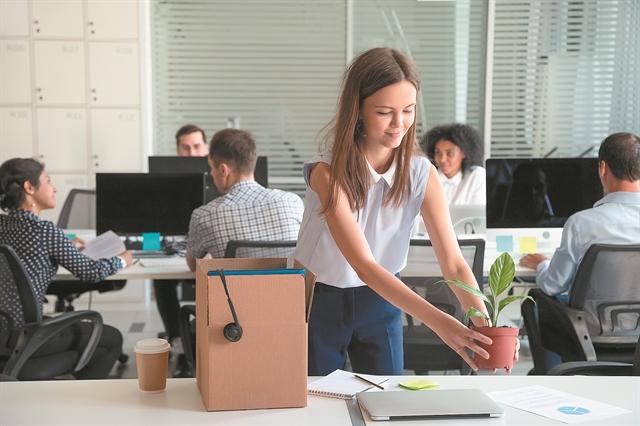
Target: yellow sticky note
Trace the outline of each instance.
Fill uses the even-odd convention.
[[[401,387],[413,390],[435,389],[440,387],[439,383],[433,381],[421,379],[408,380],[410,381],[399,382],[398,385]]]
[[[531,253],[535,253],[537,252],[537,248],[536,237],[534,236],[524,236],[519,238],[520,248],[520,253],[527,254]]]

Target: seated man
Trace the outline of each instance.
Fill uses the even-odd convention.
[[[208,254],[215,258],[223,258],[228,241],[233,240],[275,241],[296,240],[303,214],[304,204],[298,195],[279,190],[264,188],[254,180],[254,170],[257,159],[256,143],[249,132],[235,129],[225,129],[216,133],[211,140],[209,150],[209,162],[215,186],[222,195],[206,205],[194,210],[190,223],[186,259],[191,270],[195,271],[196,259],[201,259]]]
[[[178,322],[176,320],[180,306],[177,293],[177,287],[182,281],[183,289],[185,285],[193,285],[193,280],[154,280],[154,287],[157,306],[164,325],[167,337],[172,346],[171,353],[178,356],[176,369],[173,373],[174,377],[190,377],[194,374],[190,369],[183,353],[182,344],[179,332]],[[192,124],[187,124],[179,129],[176,134],[176,150],[178,156],[205,157],[208,153],[208,147],[206,140],[205,132],[197,126]]]
[[[578,212],[571,216],[564,225],[561,243],[551,259],[541,254],[530,254],[520,259],[520,265],[537,270],[536,283],[545,294],[553,296],[570,291],[579,265],[590,246],[597,243],[606,244],[640,244],[640,137],[629,133],[617,133],[608,137],[603,141],[599,150],[599,176],[604,190],[605,196],[595,204],[593,208]],[[532,353],[537,374],[545,374],[547,369],[560,362],[557,356],[553,359],[545,355],[545,350],[530,339]]]

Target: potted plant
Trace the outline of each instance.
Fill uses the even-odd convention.
[[[492,369],[507,368],[509,371],[512,367],[519,329],[514,327],[502,326],[497,326],[499,314],[506,306],[515,301],[527,298],[535,302],[531,297],[527,295],[506,297],[498,302],[498,298],[511,284],[515,275],[515,265],[511,256],[507,253],[502,253],[491,266],[488,281],[491,296],[487,297],[484,293],[458,280],[441,280],[449,284],[454,285],[480,298],[489,305],[490,317],[473,307],[466,312],[466,317],[477,316],[485,318],[489,326],[479,327],[472,326],[473,329],[491,338],[494,343],[486,346],[481,343],[479,344],[489,353],[490,358],[475,357],[476,363],[479,368]]]

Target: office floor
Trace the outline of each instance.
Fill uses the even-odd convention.
[[[137,378],[135,355],[133,348],[138,340],[157,337],[158,333],[164,330],[153,296],[145,297],[146,301],[129,302],[117,301],[103,301],[99,294],[93,294],[91,309],[98,311],[103,317],[104,323],[118,328],[122,333],[124,340],[124,352],[130,356],[127,364],[121,365],[117,362],[110,374],[110,378]],[[512,375],[526,375],[533,365],[526,336],[521,341],[520,360],[514,364]],[[518,303],[512,303],[500,314],[505,325],[520,326],[520,308]],[[84,297],[75,301],[74,305],[77,310],[88,309],[88,298]],[[53,298],[50,298],[44,309],[45,314],[53,312]],[[170,359],[169,371],[172,371],[175,365],[176,357]],[[456,372],[432,372],[432,374],[459,374]],[[495,374],[489,371],[480,370],[478,374]],[[495,373],[496,374],[503,375],[507,373],[503,370]],[[404,374],[412,374],[413,371],[406,370]],[[515,294],[521,294],[520,290]]]

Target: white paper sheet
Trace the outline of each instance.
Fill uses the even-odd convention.
[[[624,409],[567,393],[558,391],[542,386],[531,386],[504,391],[488,392],[490,397],[499,403],[569,424],[574,424],[630,412],[629,410]]]
[[[107,231],[86,243],[82,253],[95,260],[113,257],[125,251],[126,249],[124,242],[122,242],[119,236],[112,231]]]

